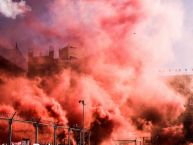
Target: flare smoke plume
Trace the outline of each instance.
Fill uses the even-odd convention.
[[[23,1],[17,2],[15,2],[11,0],[1,0],[0,3],[0,13],[6,17],[15,19],[17,15],[22,15],[28,11],[30,11],[30,7],[26,5],[26,2],[22,0]]]
[[[1,73],[0,90],[0,97],[1,103],[0,112],[5,113],[11,113],[16,111],[19,116],[24,119],[29,119],[32,117],[62,122],[64,124],[72,125],[76,123],[81,124],[81,107],[78,103],[78,99],[84,99],[86,103],[86,127],[91,128],[92,133],[91,137],[93,145],[113,145],[113,139],[124,139],[136,137],[154,135],[158,133],[160,129],[169,137],[172,130],[179,130],[179,134],[183,136],[181,124],[177,124],[175,128],[172,124],[184,110],[184,99],[175,91],[166,85],[162,79],[156,76],[152,68],[158,67],[172,57],[172,44],[180,37],[183,18],[183,10],[180,1],[172,0],[167,1],[163,0],[123,0],[119,1],[115,0],[73,0],[69,1],[65,0],[47,0],[37,1],[29,0],[25,3],[30,6],[32,11],[26,14],[26,16],[14,21],[7,21],[1,24],[0,45],[6,47],[11,46],[12,41],[19,41],[23,49],[33,49],[35,53],[44,52],[51,46],[57,49],[69,44],[77,47],[79,57],[78,66],[73,68],[65,68],[61,73],[51,76],[36,77],[32,79],[25,77],[9,77],[5,74]],[[1,13],[9,17],[15,18],[17,14],[21,13],[20,8],[25,5],[24,0],[18,3],[7,0],[4,2],[0,2]],[[26,130],[18,124],[15,128],[14,140],[19,140],[30,126],[26,126]],[[17,4],[19,9],[18,13],[7,12],[2,9],[3,5],[9,3]],[[166,140],[162,145],[174,145]],[[62,131],[59,136],[66,136]],[[41,138],[42,140],[46,137],[42,134]],[[3,142],[5,138],[1,138],[0,141]],[[49,128],[47,132],[53,132]],[[30,133],[28,136],[33,137]],[[48,140],[52,140],[51,136]],[[3,129],[0,133],[3,134]]]

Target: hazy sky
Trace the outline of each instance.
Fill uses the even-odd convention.
[[[184,19],[182,35],[180,39],[175,43],[173,47],[175,58],[175,60],[169,62],[166,66],[166,67],[173,68],[193,68],[193,0],[182,0],[183,4],[184,14]]]
[[[27,42],[27,46],[26,47],[24,41],[32,40],[34,45],[38,42],[45,44],[47,44],[47,40],[45,40],[45,36],[39,33],[37,33],[33,30],[29,29],[28,24],[27,26],[23,23],[23,19],[25,18],[29,21],[31,19],[31,15],[33,19],[35,15],[36,20],[46,22],[46,26],[49,28],[50,24],[51,25],[49,12],[46,4],[50,0],[33,1],[35,0],[26,0],[27,5],[29,5],[31,9],[19,9],[18,11],[10,9],[9,11],[8,9],[1,4],[0,10],[1,10],[0,13],[4,13],[5,17],[10,17],[8,19],[1,15],[0,16],[0,27],[2,38],[9,37],[8,41],[13,40],[14,42],[14,47],[15,45],[15,40],[17,37],[17,41],[22,42],[20,46],[24,45],[23,48],[29,47]],[[182,10],[184,14],[183,24],[181,37],[175,42],[174,41],[173,48],[174,58],[169,61],[167,62],[169,63],[164,64],[164,67],[169,68],[193,68],[193,41],[192,43],[193,37],[193,0],[161,0],[159,1],[164,1],[165,3],[169,3],[169,1],[173,1],[173,2],[178,4],[182,3]],[[166,15],[172,11],[176,10],[174,17],[175,16],[176,17],[178,13],[177,14],[178,9],[172,9],[174,7],[172,7],[165,10],[164,13]],[[28,15],[29,19],[27,17],[18,17],[16,18],[16,15],[24,13],[23,10],[29,11]],[[50,37],[48,41],[53,43],[54,45],[59,44],[58,40],[57,42],[55,38],[51,37]],[[14,6],[24,7],[25,5],[25,1],[24,1]],[[46,45],[41,45],[41,48],[48,48],[48,46]],[[170,35],[170,31],[169,30],[164,37],[168,37],[166,35]],[[33,39],[31,39],[31,37],[36,38],[39,40]],[[18,34],[16,35],[12,35],[12,31],[14,34]],[[12,1],[6,0],[10,3]],[[18,38],[20,38],[23,40],[18,40]],[[157,24],[160,21],[156,21]],[[177,24],[180,21],[176,21]],[[0,0],[1,3],[4,2]],[[162,40],[159,39],[161,43]],[[181,30],[181,27],[178,29]],[[159,50],[156,52],[159,53]],[[153,30],[154,26],[152,26]],[[169,27],[168,25],[168,29],[170,29]],[[58,45],[56,48],[59,47]],[[22,27],[22,32],[21,30]],[[24,38],[22,37],[25,36]]]

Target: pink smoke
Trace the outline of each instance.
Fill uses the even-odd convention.
[[[31,116],[60,122],[70,125],[77,123],[81,126],[81,107],[77,100],[84,99],[86,103],[86,127],[91,129],[93,133],[92,140],[92,144],[108,145],[113,144],[113,139],[123,139],[150,135],[156,127],[160,126],[169,127],[171,122],[175,121],[183,110],[184,98],[170,88],[155,74],[153,70],[172,56],[171,45],[179,37],[180,33],[181,21],[183,17],[180,2],[155,2],[152,0],[151,2],[135,0],[112,1],[108,0],[100,1],[93,0],[75,1],[68,1],[58,0],[48,4],[51,22],[49,26],[47,21],[41,21],[34,16],[25,19],[25,25],[34,31],[32,37],[36,40],[35,36],[41,34],[45,40],[42,44],[37,40],[36,44],[29,42],[30,46],[41,48],[48,45],[50,39],[54,39],[52,45],[56,48],[61,48],[64,43],[70,43],[78,48],[79,59],[76,66],[71,68],[65,68],[61,73],[51,76],[36,77],[32,78],[22,77],[8,77],[3,74],[0,90],[1,101],[3,105],[2,110],[7,107],[7,113],[16,111],[21,118],[29,120]],[[173,17],[179,14],[177,18]]]

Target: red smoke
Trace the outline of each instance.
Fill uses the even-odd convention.
[[[16,111],[18,116],[22,119],[29,120],[33,118],[62,123],[64,125],[72,125],[77,124],[81,126],[82,113],[80,105],[77,100],[84,99],[86,103],[86,127],[91,129],[91,143],[94,145],[108,145],[113,144],[113,140],[145,136],[157,134],[157,128],[161,130],[160,134],[163,138],[175,130],[178,132],[172,138],[180,136],[181,132],[174,128],[170,122],[174,122],[183,110],[184,98],[181,98],[178,93],[169,88],[160,78],[155,75],[151,67],[156,67],[170,56],[170,50],[171,42],[176,39],[175,35],[169,36],[165,28],[165,23],[172,27],[172,32],[179,28],[177,24],[170,23],[170,17],[174,15],[173,11],[167,12],[171,15],[164,15],[167,4],[160,2],[156,2],[157,10],[150,8],[147,1],[131,0],[118,1],[114,0],[95,1],[97,0],[71,1],[58,0],[46,4],[46,11],[50,19],[39,15],[39,6],[32,6],[32,13],[28,15],[17,23],[15,33],[11,37],[9,33],[5,37],[14,39],[22,37],[23,46],[26,48],[42,51],[49,48],[50,45],[57,49],[68,43],[77,47],[79,58],[76,65],[72,67],[65,68],[59,73],[49,76],[38,76],[30,78],[26,76],[12,77],[5,74],[1,73],[0,92],[1,104],[0,113],[11,113]],[[33,130],[33,126],[27,126],[25,128],[20,124],[16,125],[13,140],[17,141],[26,135],[26,130],[30,129]],[[46,139],[51,141],[53,132],[52,128],[44,128],[43,126],[40,130],[40,142]],[[164,25],[151,23],[159,18],[165,20]],[[66,136],[63,130],[59,132],[59,140]],[[33,138],[33,134],[28,134],[29,138]],[[4,136],[0,142],[4,142]],[[24,32],[21,30],[24,25]],[[166,142],[159,144],[167,144],[167,139]],[[26,37],[21,36],[26,33]],[[1,130],[0,134],[5,134]],[[36,15],[36,8],[38,15]]]

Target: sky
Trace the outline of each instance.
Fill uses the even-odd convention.
[[[40,31],[36,29],[38,28],[37,27],[35,22],[33,25],[27,26],[23,23],[23,19],[25,19],[24,23],[30,23],[33,21],[40,21],[40,25],[42,21],[46,21],[48,29],[53,26],[52,25],[52,19],[50,19],[50,15],[48,9],[49,2],[53,2],[51,1],[43,0],[36,2],[32,0],[21,1],[20,3],[14,5],[14,8],[10,10],[12,11],[7,11],[8,8],[4,7],[3,8],[2,2],[4,2],[0,0],[1,4],[0,11],[1,9],[0,13],[4,13],[4,16],[0,15],[0,26],[1,36],[4,37],[9,37],[9,40],[11,40],[12,46],[15,42],[15,38],[20,39],[21,36],[22,40],[18,40],[20,44],[21,48],[27,47],[23,42],[27,41],[33,37],[34,35],[38,39],[33,39],[31,40],[34,45],[37,43],[46,44],[47,41],[51,42],[55,45],[60,43],[58,38],[58,42],[53,42],[51,41],[56,39],[52,38],[54,37],[50,37],[45,40],[44,35],[39,34],[38,36],[35,31]],[[178,0],[175,2],[180,1],[181,5],[182,3],[183,19],[183,24],[181,32],[179,38],[173,42],[172,49],[173,56],[165,63],[160,67],[169,68],[192,68],[193,66],[192,61],[193,63],[193,52],[192,54],[193,46],[192,40],[193,38],[193,21],[192,17],[193,13],[193,2],[192,0]],[[20,17],[17,15],[25,15],[25,13],[27,13],[27,17],[31,15],[34,18],[33,16],[38,16],[31,20],[25,17]],[[11,32],[17,34],[14,36],[10,36]],[[45,49],[48,47],[47,45],[43,46],[44,45],[40,45]],[[173,0],[169,0],[164,2],[168,3]],[[9,2],[10,4],[11,0],[6,0],[8,4]],[[35,30],[31,31],[29,28],[29,27]],[[25,34],[26,36],[27,37],[22,38]],[[84,17],[89,15],[85,15],[82,17]],[[79,15],[77,14],[73,15],[76,17],[75,15]],[[5,44],[5,40],[0,40],[4,41]],[[165,0],[161,0],[159,1],[163,1]],[[40,27],[44,27],[43,25]],[[22,27],[22,31],[20,30]],[[29,5],[30,7],[27,6]],[[176,9],[171,9],[174,10]]]
[[[193,12],[193,1],[191,0],[183,0],[183,9],[184,13],[183,28],[180,38],[174,43],[173,48],[174,55],[174,59],[169,61],[165,65],[166,68],[193,68],[193,42],[192,44],[193,36],[193,18],[192,20]]]

